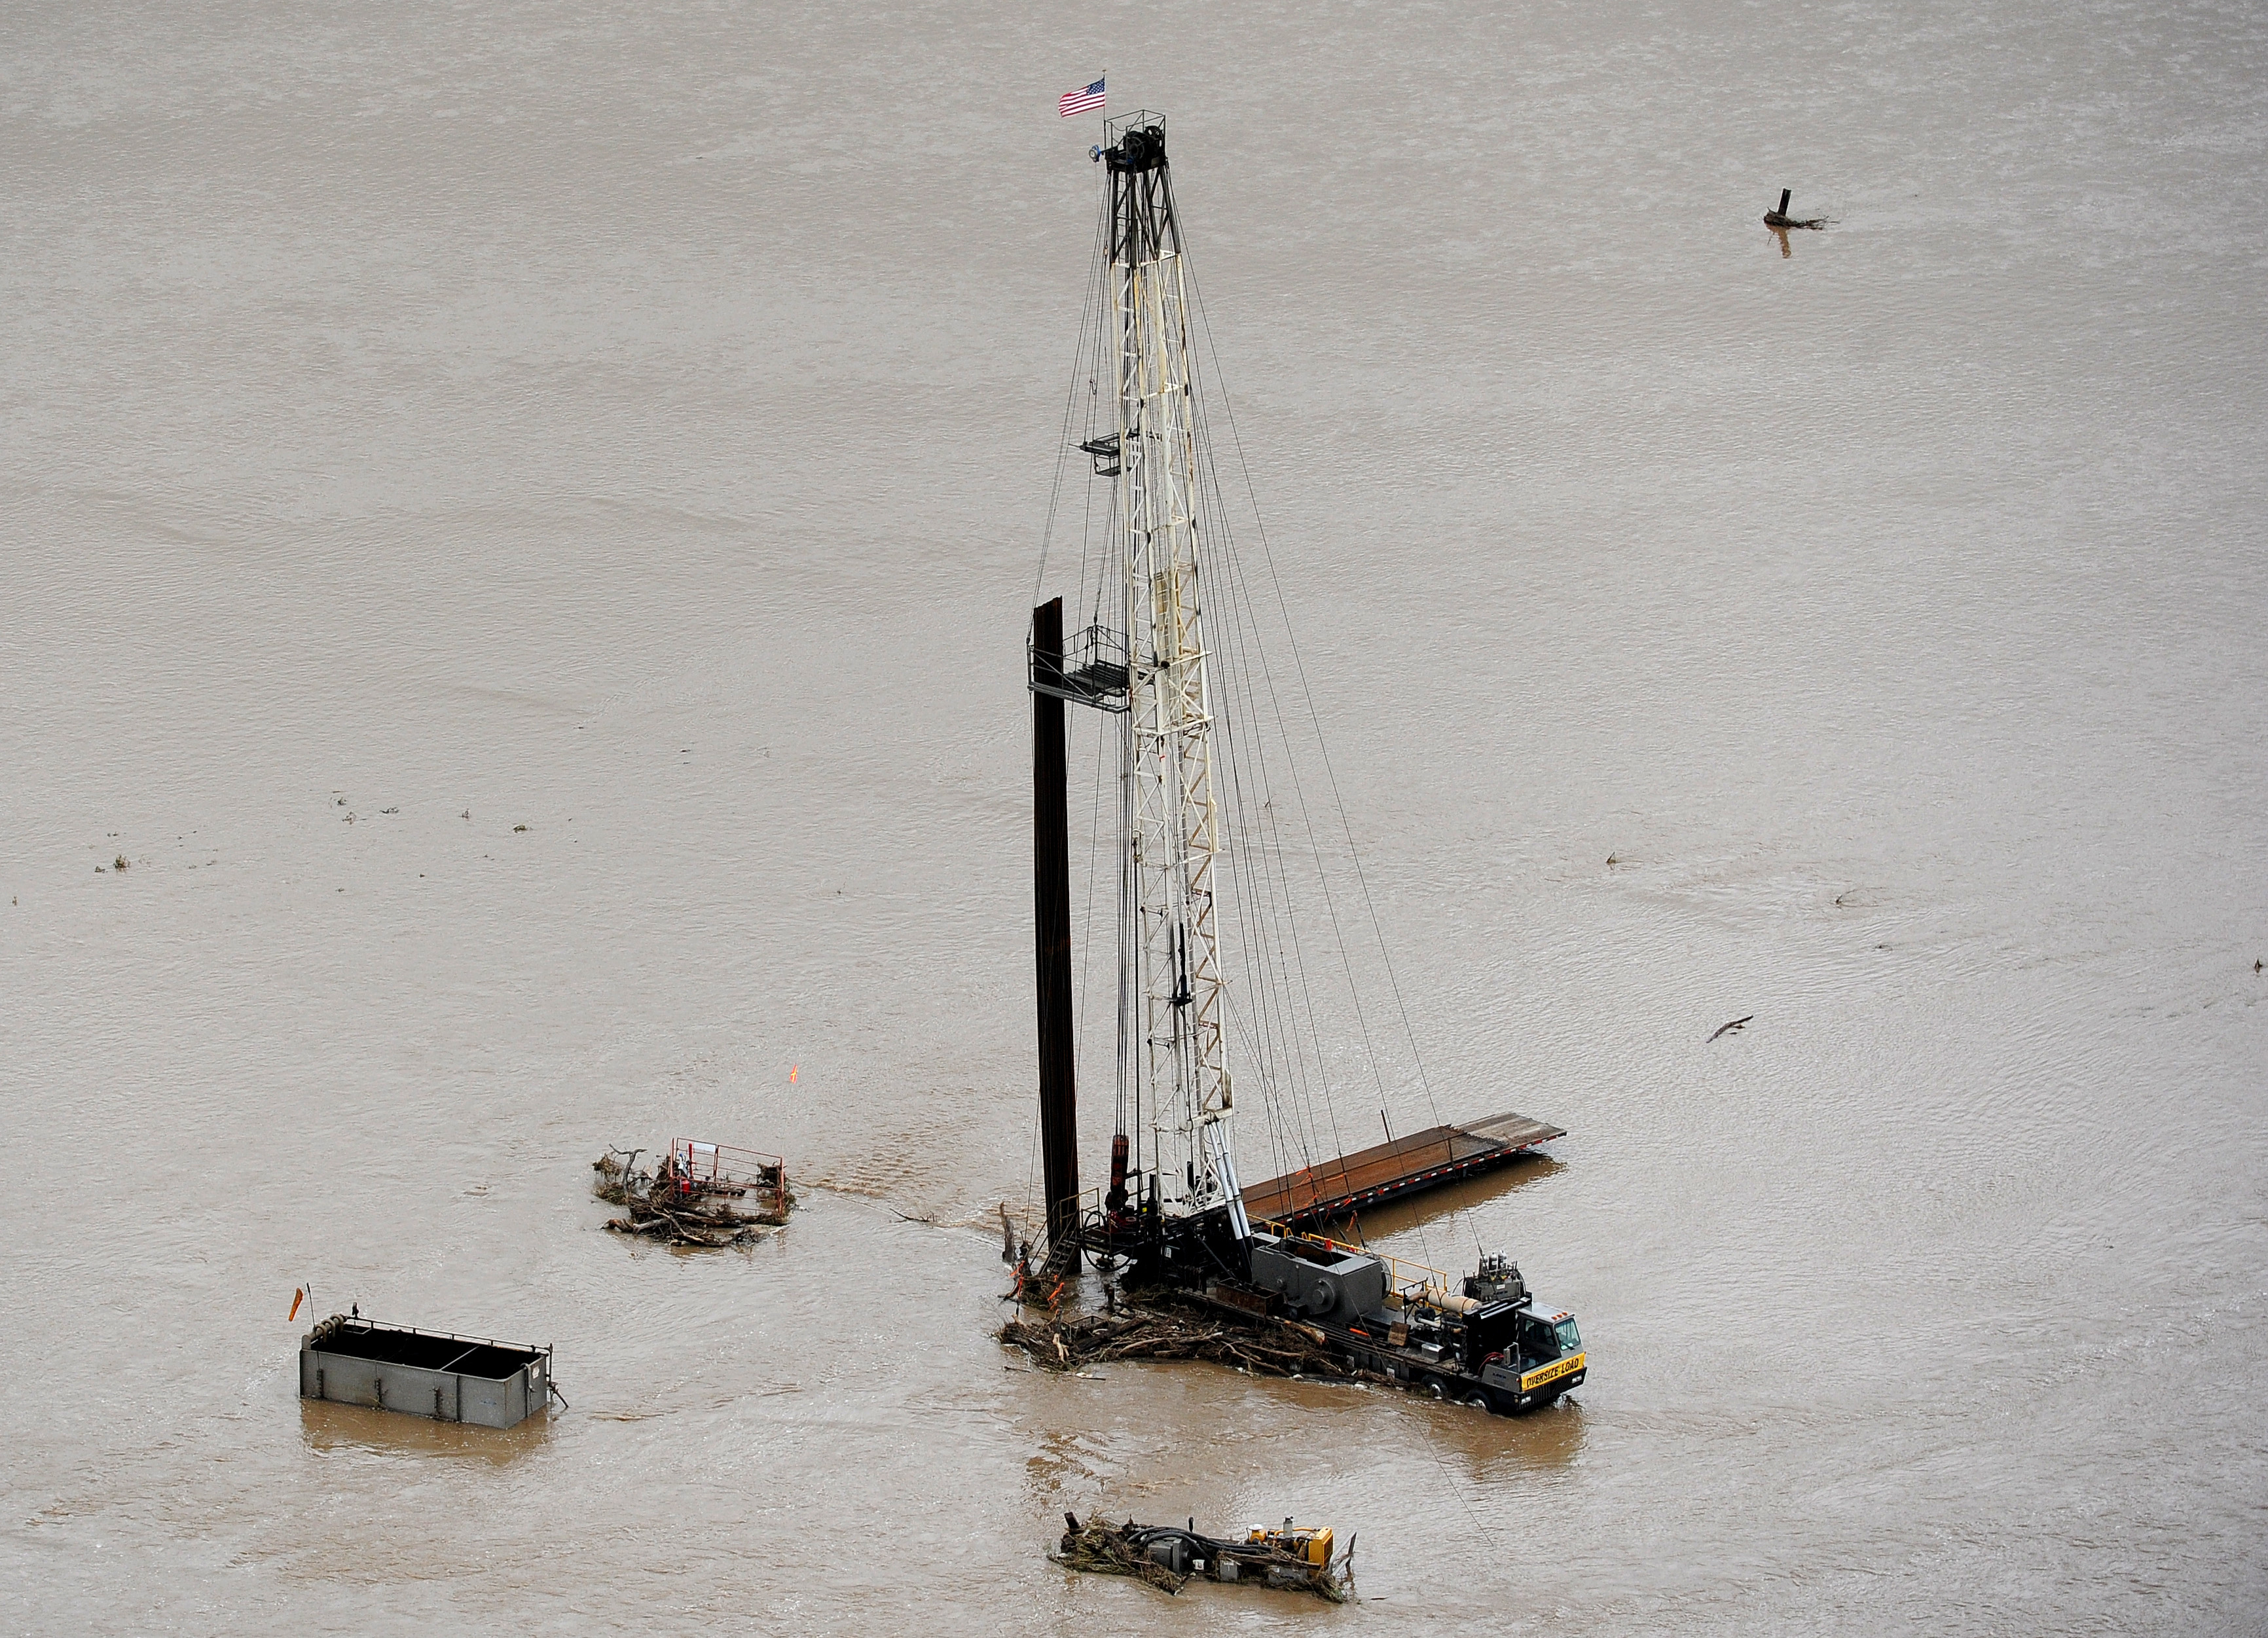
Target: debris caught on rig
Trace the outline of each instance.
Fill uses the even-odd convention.
[[[1202,1360],[1246,1369],[1257,1374],[1354,1380],[1362,1376],[1341,1352],[1332,1349],[1315,1328],[1271,1317],[1211,1312],[1199,1303],[1154,1291],[1143,1301],[1116,1300],[1109,1312],[1042,1319],[1010,1319],[998,1334],[1000,1341],[1023,1349],[1042,1369],[1067,1373],[1092,1364],[1122,1359]]]

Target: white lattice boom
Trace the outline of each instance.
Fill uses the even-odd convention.
[[[1196,521],[1198,471],[1185,275],[1161,143],[1155,169],[1114,177],[1111,281],[1116,342],[1125,617],[1132,652],[1127,731],[1144,1055],[1153,1140],[1173,1132],[1187,1157],[1182,1210],[1197,1212],[1226,1203],[1246,1231],[1226,1121],[1233,1105],[1223,1034],[1224,988],[1213,883],[1221,841]],[[1160,1159],[1172,1150],[1153,1141],[1152,1155]]]

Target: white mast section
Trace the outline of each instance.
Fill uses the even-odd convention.
[[[1161,1184],[1187,1190],[1179,1208],[1193,1213],[1226,1205],[1239,1238],[1248,1233],[1226,1125],[1233,1106],[1223,1032],[1225,994],[1215,905],[1214,866],[1222,851],[1196,525],[1198,484],[1186,283],[1160,119],[1145,112],[1112,123],[1110,277],[1116,342],[1121,544],[1130,666],[1127,737],[1141,1041],[1138,1049],[1151,1113],[1153,1165],[1177,1149],[1187,1157],[1181,1177],[1160,1173]]]

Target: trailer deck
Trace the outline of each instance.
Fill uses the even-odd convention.
[[[1565,1130],[1514,1113],[1463,1125],[1444,1124],[1255,1185],[1242,1192],[1246,1211],[1251,1219],[1296,1227],[1329,1221],[1405,1196],[1452,1183],[1502,1166],[1543,1142],[1565,1135]]]

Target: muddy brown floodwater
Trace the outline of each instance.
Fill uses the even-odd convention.
[[[474,4],[357,8],[254,3],[16,7],[0,57],[6,360],[0,383],[0,1110],[7,1132],[0,1627],[80,1633],[897,1631],[2242,1632],[2268,1607],[2267,734],[2268,14],[2209,4],[1565,8]],[[1594,1366],[1579,1401],[1525,1421],[1191,1365],[1055,1380],[1000,1349],[995,1208],[1030,1199],[1032,1059],[1022,637],[1093,224],[1094,121],[1057,121],[1053,97],[1108,69],[1114,107],[1162,107],[1221,366],[1381,922],[1444,1116],[1521,1110],[1568,1128],[1551,1159],[1370,1225],[1398,1252],[1506,1251],[1582,1321]],[[296,1400],[290,1296],[312,1281],[318,1307],[554,1344],[570,1408],[500,1436]],[[1201,1586],[1176,1600],[1047,1564],[1062,1510],[1226,1524],[1298,1514],[1360,1535],[1352,1606]],[[605,1234],[591,1157],[682,1134],[785,1152],[806,1205],[748,1252],[676,1254]],[[1786,251],[1757,219],[1783,187],[1833,224]],[[1108,1089],[1087,1077],[1085,1163],[1101,1168]],[[1376,1098],[1350,1080],[1339,1117],[1372,1142]]]

